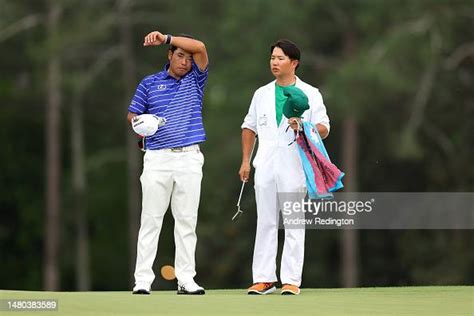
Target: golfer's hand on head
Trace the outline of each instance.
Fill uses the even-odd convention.
[[[154,31],[147,34],[144,39],[144,46],[158,46],[163,44],[164,43],[165,43],[166,38],[167,37],[158,31]]]
[[[250,162],[242,162],[239,172],[240,177],[241,181],[246,182],[248,181],[250,174],[251,167],[250,166]]]
[[[301,122],[301,118],[297,117],[293,117],[288,119],[288,123],[293,130],[296,131],[297,131],[300,126],[301,128],[302,123]]]

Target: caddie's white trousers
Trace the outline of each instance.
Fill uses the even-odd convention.
[[[144,168],[140,179],[142,186],[142,203],[141,224],[138,237],[136,266],[135,271],[135,289],[149,289],[155,277],[152,268],[157,252],[158,242],[164,216],[171,201],[171,209],[175,221],[174,234],[176,248],[174,265],[176,277],[181,283],[191,282],[196,274],[195,269],[195,252],[197,237],[195,232],[197,220],[204,157],[196,144],[193,151],[179,152],[174,152],[170,150],[147,150],[144,156]]]
[[[276,267],[276,261],[278,246],[278,234],[280,211],[283,207],[282,192],[285,197],[291,196],[291,200],[300,200],[305,197],[306,189],[304,175],[300,170],[295,170],[287,160],[289,156],[286,150],[278,152],[271,158],[256,165],[255,182],[255,187],[257,210],[257,226],[252,269],[254,283],[263,282],[277,282]],[[285,234],[280,271],[281,284],[291,284],[299,287],[301,285],[304,257],[305,230],[302,226],[297,227],[285,224]],[[305,216],[296,213],[296,217]]]

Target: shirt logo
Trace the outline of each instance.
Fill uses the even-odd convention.
[[[157,89],[159,90],[157,91],[162,91],[166,90],[166,85],[161,84],[159,85],[158,85]]]

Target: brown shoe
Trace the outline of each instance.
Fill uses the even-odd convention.
[[[300,293],[300,288],[297,286],[289,284],[285,284],[282,286],[281,295],[299,295]]]
[[[259,282],[261,283],[256,283],[249,288],[248,290],[248,294],[251,295],[264,295],[269,294],[275,291],[276,289],[273,282]]]

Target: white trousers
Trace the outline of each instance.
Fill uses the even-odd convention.
[[[280,211],[284,202],[282,196],[286,197],[291,196],[291,200],[300,200],[305,197],[306,189],[303,172],[294,172],[286,167],[285,156],[278,155],[256,167],[255,180],[255,187],[257,210],[257,226],[252,268],[253,278],[253,283],[264,282],[277,282],[276,267],[276,260],[278,248],[278,234]],[[285,235],[280,270],[281,284],[301,285],[304,257],[305,228],[290,226],[284,230]]]
[[[174,236],[176,248],[174,265],[176,277],[179,281],[185,283],[191,281],[196,274],[195,268],[196,228],[202,176],[202,167],[205,160],[197,145],[195,150],[186,152],[174,152],[167,150],[148,150],[144,156],[144,168],[140,179],[142,186],[142,203],[141,224],[138,237],[136,266],[135,271],[135,289],[150,289],[155,276],[152,269],[157,252],[158,242],[164,216],[171,201],[171,209],[175,221]]]

